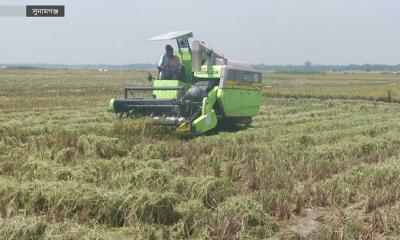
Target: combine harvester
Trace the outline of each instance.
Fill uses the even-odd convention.
[[[155,124],[169,125],[176,126],[176,131],[183,134],[192,135],[199,135],[214,129],[219,125],[220,127],[244,124],[250,124],[253,116],[257,114],[262,100],[262,73],[253,69],[251,65],[227,60],[223,55],[218,53],[201,41],[193,41],[191,48],[189,40],[194,35],[189,31],[176,31],[154,37],[150,41],[163,40],[176,40],[179,49],[173,54],[181,60],[182,70],[179,79],[161,79],[162,73],[154,80],[153,87],[137,86],[124,88],[124,99],[110,99],[109,109],[120,117],[126,116],[130,117],[151,116]],[[152,98],[141,98],[135,97],[135,93],[152,90]],[[148,72],[148,80],[153,81],[152,74]]]

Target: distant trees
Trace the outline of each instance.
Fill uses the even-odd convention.
[[[263,71],[270,71],[286,73],[311,73],[334,72],[393,72],[400,73],[400,64],[396,65],[372,64],[368,64],[358,65],[354,64],[346,65],[314,65],[311,61],[307,61],[302,65],[270,65],[262,64],[252,65],[257,69]],[[156,69],[156,65],[152,64],[142,64],[126,64],[122,65],[102,64],[77,64],[73,65],[59,64],[0,64],[0,66],[4,65],[4,67],[14,69],[94,69],[123,70],[141,70]]]
[[[253,65],[256,69],[264,71],[284,72],[293,73],[304,73],[332,72],[400,72],[400,65],[391,65],[371,64],[357,65],[353,64],[349,65],[312,65],[311,61],[307,61],[302,65],[267,65],[263,64]]]

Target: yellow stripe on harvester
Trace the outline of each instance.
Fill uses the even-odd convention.
[[[263,85],[260,83],[253,83],[243,82],[235,80],[236,81],[228,81],[228,83],[223,87],[226,88],[238,89],[251,90],[261,90]]]
[[[176,130],[179,134],[180,133],[185,134],[190,132],[191,128],[191,126],[189,122],[185,122],[179,126]]]

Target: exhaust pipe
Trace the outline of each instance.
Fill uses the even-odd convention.
[[[194,41],[192,45],[193,46],[192,53],[192,72],[197,72],[201,71],[201,67],[202,63],[201,58],[201,53],[200,42],[198,41]]]

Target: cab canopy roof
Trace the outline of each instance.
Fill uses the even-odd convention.
[[[187,38],[186,39],[193,37],[193,33],[190,31],[174,31],[172,32],[171,32],[159,35],[149,39],[151,41],[152,41],[171,40],[183,38]]]

